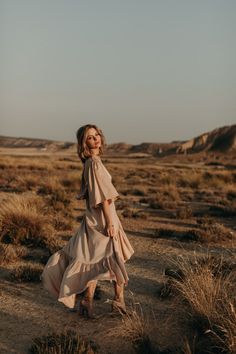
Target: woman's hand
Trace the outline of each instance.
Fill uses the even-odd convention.
[[[112,213],[111,211],[111,207],[109,201],[110,200],[106,200],[102,203],[102,207],[105,219],[106,224],[105,225],[105,229],[104,231],[107,236],[114,238],[116,237],[116,233],[115,226],[112,221],[113,219]]]
[[[106,235],[112,238],[116,236],[116,232],[114,224],[108,223],[107,225],[106,223],[105,230]]]

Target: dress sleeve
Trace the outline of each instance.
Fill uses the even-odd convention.
[[[97,208],[99,204],[105,201],[105,200],[109,200],[109,203],[116,200],[119,196],[119,194],[116,189],[112,183],[112,178],[111,176],[103,164],[101,160],[92,160],[88,172],[88,191],[89,203],[90,207]]]

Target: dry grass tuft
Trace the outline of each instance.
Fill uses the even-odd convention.
[[[235,286],[236,274],[235,270],[230,272],[224,273],[221,272],[222,267],[218,266],[217,272],[213,270],[216,268],[216,259],[208,256],[204,261],[195,259],[195,262],[181,258],[175,263],[184,275],[181,279],[173,279],[172,283],[187,306],[187,310],[185,310],[185,314],[188,319],[190,328],[196,337],[197,334],[196,353],[206,353],[203,345],[208,348],[209,353],[215,353],[216,347],[218,349],[217,353],[236,353],[236,293]],[[219,263],[223,261],[218,258]]]
[[[55,235],[55,231],[51,224],[51,219],[49,215],[46,215],[46,210],[44,209],[44,205],[40,199],[32,195],[18,195],[14,194],[5,200],[2,205],[0,212],[0,240],[4,243],[11,243],[17,245],[21,245],[45,247],[52,250],[57,246],[57,242],[54,236]]]
[[[10,278],[10,280],[20,282],[40,282],[40,276],[43,270],[43,265],[37,264],[32,264],[30,263],[26,265],[21,265],[11,271],[9,276]]]
[[[178,208],[176,212],[176,218],[181,219],[188,219],[192,217],[193,215],[193,211],[191,207],[190,206],[186,206],[182,208]]]
[[[47,178],[47,180],[42,183],[37,192],[39,194],[46,195],[50,195],[50,199],[51,205],[53,205],[58,202],[60,202],[64,204],[64,205],[68,205],[70,202],[67,195],[65,188],[62,186],[57,177],[53,176],[54,177]]]
[[[199,234],[199,241],[204,242],[215,242],[230,241],[234,241],[235,237],[234,232],[229,229],[223,225],[216,222],[212,223],[211,220],[209,223],[207,220],[201,224],[201,226],[200,230],[203,232]]]
[[[66,218],[59,210],[54,216],[53,218],[54,222],[54,226],[56,230],[72,230],[73,228],[73,221],[69,215]]]
[[[80,335],[74,331],[69,329],[64,331],[63,333],[58,333],[54,332],[46,336],[38,337],[33,339],[33,343],[29,350],[29,354],[75,354],[73,353],[80,354],[93,354],[98,353],[98,347],[95,343]]]
[[[147,216],[142,210],[138,210],[134,208],[126,208],[121,212],[121,216],[125,218],[137,218],[146,219],[147,217]]]
[[[161,353],[157,347],[157,345],[151,336],[151,332],[153,331],[153,320],[155,324],[156,322],[155,318],[151,318],[151,316],[144,313],[140,304],[138,303],[134,303],[131,310],[129,310],[127,314],[122,316],[121,324],[114,328],[109,331],[107,335],[110,336],[116,336],[124,338],[127,341],[131,343],[136,353],[143,354],[147,353],[152,354],[157,353]]]
[[[136,196],[145,196],[146,194],[146,193],[145,189],[136,188],[132,188],[132,190],[131,188],[128,194]]]
[[[26,251],[22,249],[16,248],[13,245],[9,244],[4,244],[0,243],[0,265],[4,265],[12,263],[19,259],[19,258],[24,256],[26,255]]]

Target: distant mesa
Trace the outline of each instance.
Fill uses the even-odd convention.
[[[75,143],[71,142],[66,142],[43,139],[33,138],[16,137],[0,136],[0,147],[11,148],[35,148],[41,151],[56,151],[64,149],[68,149],[72,147],[74,147]]]
[[[109,155],[124,155],[132,157],[159,156],[159,157],[176,154],[193,154],[201,152],[221,152],[223,153],[236,152],[236,125],[230,125],[217,128],[210,132],[206,132],[189,140],[183,141],[176,140],[169,143],[155,143],[145,142],[135,145],[124,143],[126,142],[115,143],[107,145],[106,152]],[[63,150],[72,152],[76,150],[76,143],[72,142],[55,141],[51,140],[17,137],[0,136],[0,147],[5,148],[34,148],[40,151],[50,152]]]
[[[236,151],[236,125],[232,125],[230,126],[226,126],[217,128],[210,132],[204,133],[181,144],[177,148],[175,153],[194,153],[204,151],[208,151],[227,152]]]

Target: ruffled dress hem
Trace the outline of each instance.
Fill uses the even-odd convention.
[[[79,260],[75,258],[74,260],[62,249],[52,255],[52,256],[40,277],[40,279],[45,287],[58,301],[63,303],[66,307],[73,308],[75,305],[76,294],[82,293],[88,286],[90,281],[97,280],[115,280],[120,286],[123,282],[127,286],[129,279],[124,264],[131,256],[132,254],[125,260],[123,261],[116,252],[108,257],[102,259],[96,263],[83,263]],[[61,284],[60,289],[55,285]],[[58,279],[58,274],[60,274],[61,279]]]

